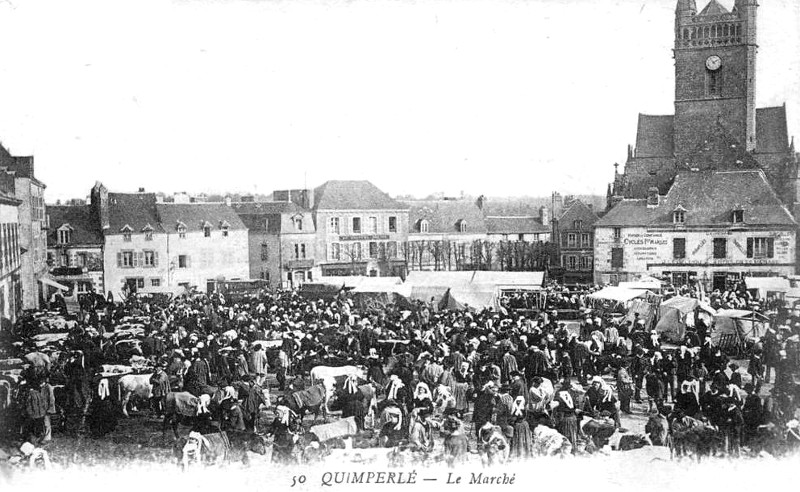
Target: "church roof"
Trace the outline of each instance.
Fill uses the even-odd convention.
[[[636,157],[665,157],[674,155],[674,115],[650,115],[640,114],[639,116],[636,146]]]
[[[711,2],[701,11],[699,15],[710,15],[708,16],[716,15],[727,14],[731,12],[728,10],[716,0],[711,0]]]
[[[767,181],[762,170],[688,172],[679,174],[666,196],[661,196],[659,207],[647,207],[647,200],[623,200],[596,223],[598,227],[649,226],[664,226],[672,224],[672,214],[679,206],[686,210],[684,226],[723,226],[732,224],[732,211],[738,209],[744,210],[744,226],[797,226],[788,209],[784,206]]]
[[[713,170],[759,168],[758,163],[747,150],[744,144],[738,141],[719,121],[708,132],[703,140],[687,157],[689,167],[704,170]]]
[[[786,110],[785,106],[774,107],[757,109],[756,113],[757,153],[786,153],[788,149],[789,145]]]

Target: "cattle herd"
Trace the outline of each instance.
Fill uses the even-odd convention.
[[[90,297],[77,314],[60,311],[26,313],[9,332],[0,333],[0,465],[6,469],[58,465],[60,456],[48,450],[56,440],[113,438],[123,418],[159,432],[181,468],[262,459],[280,466],[321,462],[357,450],[360,457],[373,452],[391,466],[440,462],[450,466],[473,462],[487,466],[540,456],[564,457],[647,448],[675,459],[729,457],[786,456],[800,447],[798,416],[798,340],[800,320],[784,305],[770,314],[771,327],[734,360],[710,342],[714,327],[699,319],[682,342],[670,347],[652,330],[653,319],[626,318],[620,307],[589,306],[583,288],[566,295],[561,287],[551,286],[536,310],[514,298],[498,309],[447,311],[423,302],[358,311],[344,290],[332,298],[310,299],[293,290],[260,291],[234,298],[193,293],[176,297],[133,295],[118,303]]]

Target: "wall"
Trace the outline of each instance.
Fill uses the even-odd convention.
[[[762,274],[769,272],[782,275],[790,275],[795,273],[796,236],[794,230],[753,231],[718,229],[709,229],[692,231],[647,229],[640,227],[622,228],[620,240],[613,239],[613,228],[598,227],[595,232],[595,282],[608,283],[608,275],[619,275],[620,282],[637,274],[661,274],[665,272],[697,272],[698,276],[712,278],[715,272],[734,272]],[[774,257],[761,259],[747,258],[747,237],[774,237]],[[723,259],[713,259],[713,238],[727,238],[727,257]],[[686,259],[673,259],[673,238],[686,238]],[[618,246],[623,248],[623,267],[618,270],[611,267],[611,249]]]
[[[68,287],[78,286],[80,282],[90,282],[92,287],[100,294],[105,293],[105,285],[103,276],[104,266],[104,258],[102,246],[75,245],[66,247],[62,246],[48,248],[48,257],[52,259],[52,265],[50,269],[50,275],[58,282]],[[79,275],[65,274],[59,273],[58,269],[63,267],[76,268],[83,268],[83,273]],[[79,254],[86,254],[86,264],[81,266],[77,260]],[[84,293],[83,289],[73,290],[73,294]],[[67,260],[65,265],[63,256],[66,252]]]
[[[8,330],[15,321],[17,312],[20,307],[21,299],[18,298],[20,285],[19,271],[21,263],[21,258],[19,254],[19,248],[14,245],[12,232],[10,238],[2,237],[8,234],[14,227],[19,225],[19,212],[17,206],[4,204],[0,204],[0,222],[4,227],[0,227],[0,250],[3,260],[0,266],[0,331]],[[9,249],[5,249],[6,244],[12,245]],[[16,235],[20,234],[18,226]]]
[[[130,242],[125,242],[123,234],[109,234],[105,236],[105,244],[103,256],[104,264],[105,290],[113,292],[115,299],[119,299],[126,278],[144,278],[144,287],[138,290],[142,292],[162,292],[168,290],[168,275],[169,258],[167,244],[167,234],[154,233],[151,241],[145,240],[145,234],[132,234]],[[141,252],[147,250],[158,252],[158,264],[153,267],[145,267],[141,266],[130,268],[118,266],[118,252],[129,251]],[[152,285],[151,279],[159,279],[161,285],[156,288]]]
[[[22,299],[24,309],[36,309],[40,307],[39,293],[40,289],[39,280],[47,272],[46,255],[47,248],[46,239],[46,234],[44,230],[45,222],[44,188],[28,178],[15,178],[15,197],[23,202],[19,205],[20,245],[28,251],[22,255],[22,262],[20,273],[23,288]]]
[[[207,281],[214,281],[217,277],[222,276],[227,280],[244,279],[250,279],[248,233],[246,229],[236,230],[230,229],[227,237],[223,236],[221,230],[213,230],[210,237],[205,237],[202,231],[193,232],[189,230],[183,240],[176,231],[167,234],[167,244],[169,272],[168,285],[173,288],[181,284],[196,286],[199,291],[206,292]],[[179,268],[179,255],[185,255],[190,259],[186,268]]]

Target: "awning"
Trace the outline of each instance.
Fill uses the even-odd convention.
[[[44,284],[50,286],[63,291],[68,291],[71,289],[51,279],[46,277],[43,277],[38,280]]]

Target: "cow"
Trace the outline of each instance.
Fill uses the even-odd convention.
[[[294,392],[285,397],[285,405],[302,419],[306,413],[314,413],[316,420],[321,412],[324,420],[327,420],[327,406],[332,398],[334,387],[334,380],[329,378],[323,379],[321,383],[316,384],[306,389]]]
[[[346,378],[352,375],[362,380],[366,380],[366,369],[362,366],[343,366],[339,367],[321,366],[322,365],[311,368],[310,372],[311,386],[319,383],[328,378],[334,379],[337,384],[342,384]]]
[[[152,396],[152,386],[150,382],[151,374],[129,374],[120,377],[117,383],[118,393],[118,399],[121,403],[121,409],[124,416],[129,417],[127,410],[127,405],[132,395],[135,396],[147,402]]]
[[[725,438],[714,428],[696,419],[684,415],[683,417],[674,419],[671,426],[672,440],[671,457],[687,455],[692,451],[699,463],[703,457],[711,456],[719,449],[724,448]]]
[[[202,395],[198,398],[188,392],[175,392],[167,394],[164,411],[165,415],[163,423],[164,434],[171,423],[176,440],[178,437],[178,424],[182,422],[187,423],[193,423],[198,416],[210,415],[209,405],[211,400],[210,396],[206,395]]]

